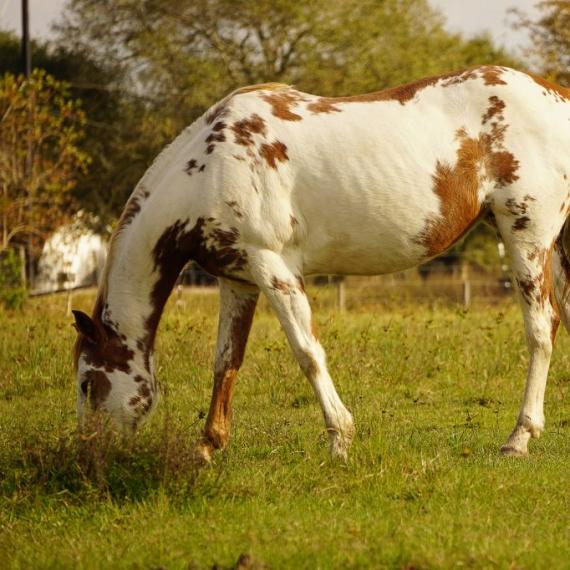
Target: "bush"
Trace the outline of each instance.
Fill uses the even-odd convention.
[[[6,308],[12,310],[21,308],[25,302],[26,294],[26,290],[21,276],[22,266],[22,262],[18,254],[12,249],[8,249],[0,252],[0,304]]]

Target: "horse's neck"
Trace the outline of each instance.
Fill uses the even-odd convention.
[[[165,303],[187,258],[176,251],[176,233],[170,231],[175,223],[179,222],[177,215],[185,207],[176,203],[176,196],[172,194],[159,200],[160,193],[164,190],[160,185],[175,158],[193,138],[195,133],[203,124],[203,119],[198,119],[163,150],[142,178],[126,206],[111,244],[102,290],[104,312],[103,317],[116,324],[120,333],[146,343],[148,349],[152,350],[156,331]],[[159,243],[163,249],[162,258],[157,261],[155,249]],[[165,256],[164,251],[173,252]]]
[[[103,320],[113,327],[118,333],[125,336],[147,352],[152,351],[157,327],[166,302],[175,283],[176,279],[186,260],[179,259],[165,280],[161,266],[157,265],[155,247],[158,242],[168,235],[168,223],[147,215],[143,211],[120,230],[112,241],[102,288],[100,294]],[[164,245],[175,250],[177,244],[173,241]]]

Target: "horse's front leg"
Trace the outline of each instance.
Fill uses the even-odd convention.
[[[259,293],[256,288],[242,286],[220,279],[220,303],[218,333],[214,369],[214,383],[212,397],[203,435],[196,445],[195,454],[197,461],[206,463],[210,461],[212,451],[225,447],[229,439],[232,411],[233,390],[238,371],[242,363]]]
[[[329,439],[331,456],[345,459],[352,439],[354,428],[352,416],[346,408],[338,395],[327,368],[324,350],[315,335],[312,323],[311,309],[305,290],[301,270],[274,252],[266,250],[250,254],[250,265],[254,279],[267,298],[278,317],[299,365],[311,384],[322,410]]]

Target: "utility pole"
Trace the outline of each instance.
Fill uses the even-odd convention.
[[[29,0],[22,0],[22,43],[21,47],[22,67],[22,72],[28,79],[31,73],[31,49],[29,29]]]
[[[22,0],[22,33],[21,56],[22,72],[28,80],[31,74],[32,62],[29,23],[29,0]],[[31,287],[33,275],[32,248],[32,239],[31,234],[28,236],[27,269],[28,287]],[[31,162],[32,158],[32,150],[29,142],[26,160],[26,175],[29,176],[32,168]]]

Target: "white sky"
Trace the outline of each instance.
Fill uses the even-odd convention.
[[[537,0],[429,0],[432,5],[441,9],[448,19],[448,29],[469,36],[488,30],[499,45],[512,49],[525,43],[525,33],[512,30],[507,21],[508,16],[507,9],[515,7],[531,12]],[[66,0],[29,0],[31,33],[33,37],[48,37],[50,25],[59,15]],[[21,27],[21,0],[0,0],[0,29],[10,29],[20,33]]]
[[[508,10],[514,7],[531,15],[538,13],[535,7],[538,0],[428,0],[432,5],[440,9],[445,14],[448,23],[447,27],[450,31],[463,33],[467,37],[486,31],[490,32],[497,45],[506,47],[512,50],[526,43],[528,37],[524,31],[513,30],[510,25],[514,18],[509,17]]]

